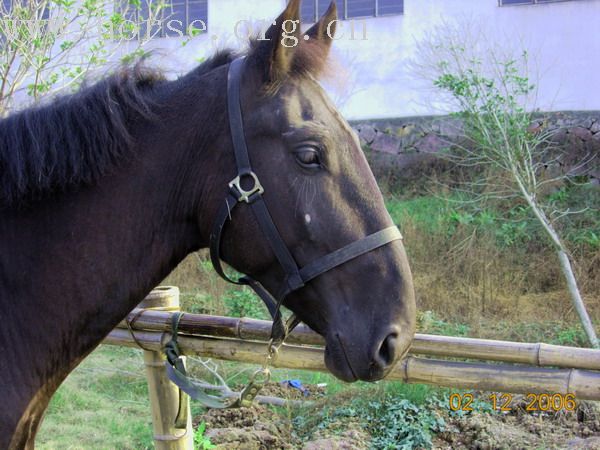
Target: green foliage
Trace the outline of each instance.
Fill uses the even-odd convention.
[[[593,186],[588,183],[583,183],[567,182],[557,190],[548,196],[548,202],[551,207],[558,211],[576,211],[576,214],[568,214],[562,217],[557,225],[563,236],[570,244],[590,248],[592,251],[600,249],[600,190],[597,186]]]
[[[477,58],[468,58],[464,67],[456,65],[456,61],[442,61],[438,63],[441,74],[434,82],[435,86],[451,93],[463,107],[463,113],[494,113],[499,110],[514,114],[524,114],[525,110],[520,101],[522,97],[528,95],[535,90],[535,86],[531,84],[527,75],[523,71],[523,66],[528,60],[528,54],[524,50],[519,59],[509,58],[502,61],[496,60],[492,74],[486,74],[485,62]],[[466,49],[454,47],[455,56],[467,55]],[[515,119],[515,124],[520,123]]]
[[[338,405],[328,404],[317,410],[306,411],[293,417],[293,427],[300,436],[308,437],[320,430],[343,432],[347,429],[349,423],[354,423],[369,432],[372,437],[370,448],[377,449],[400,449],[431,448],[433,433],[443,431],[445,427],[444,419],[434,410],[441,404],[438,396],[425,387],[428,396],[416,402],[403,395],[403,390],[411,390],[414,386],[397,383],[388,383],[383,391],[377,394],[372,387],[362,391],[348,402]],[[390,389],[393,385],[395,392]],[[447,402],[443,407],[447,408]]]
[[[387,200],[386,205],[395,223],[401,227],[409,222],[428,235],[450,238],[460,230],[470,233],[476,232],[487,233],[495,239],[496,245],[500,248],[513,248],[526,246],[530,244],[541,245],[548,245],[538,221],[533,217],[529,208],[520,204],[514,205],[514,201],[503,201],[489,202],[483,205],[478,202],[465,203],[466,197],[452,194],[445,197],[437,196],[426,196],[402,200],[395,198]],[[565,216],[555,224],[568,244],[575,247],[588,247],[593,250],[600,248],[600,195],[591,188],[585,186],[578,185],[563,188],[551,194],[547,198],[557,209],[581,210],[578,214]]]
[[[563,327],[556,327],[556,337],[550,342],[557,345],[573,346],[578,347],[587,347],[587,339],[585,333],[581,327],[577,326],[578,327],[561,328]]]
[[[526,51],[522,54],[521,59],[493,60],[495,67],[489,68],[480,60],[474,58],[469,59],[466,52],[457,52],[454,57],[466,57],[466,67],[456,64],[440,63],[440,76],[434,80],[434,85],[452,96],[458,105],[460,111],[454,114],[462,119],[465,135],[472,149],[463,154],[458,150],[456,156],[467,164],[488,164],[491,168],[509,172],[521,177],[530,170],[529,165],[534,163],[531,159],[531,151],[539,142],[539,137],[527,131],[532,119],[530,113],[525,110],[524,99],[534,90],[525,73],[528,57]],[[487,70],[492,73],[486,75]]]
[[[445,421],[434,409],[432,405],[418,406],[406,399],[397,399],[389,397],[382,402],[370,402],[366,415],[367,423],[371,423],[370,428],[373,437],[370,448],[377,449],[401,449],[430,448],[432,444],[432,433],[445,430]]]
[[[135,41],[124,53],[123,60],[128,62],[140,55],[141,48],[151,36],[139,36],[140,24],[135,22],[135,18],[143,19],[138,13],[144,5],[137,0],[122,8],[116,8],[112,0],[86,0],[79,2],[71,0],[12,0],[0,4],[0,36],[4,37],[0,52],[0,94],[0,118],[15,107],[14,98],[18,92],[24,91],[34,100],[67,89],[76,89],[90,71],[107,63],[124,41]],[[154,18],[164,8],[166,0],[148,2],[148,19]]]
[[[485,330],[487,337],[520,342],[542,342],[552,344],[579,347],[587,347],[585,333],[580,324],[572,324],[559,321],[536,321],[538,322],[497,320],[485,322]]]
[[[581,244],[587,245],[592,248],[596,249],[600,249],[600,234],[594,231],[590,230],[581,230],[575,234],[575,233],[569,236],[573,242]]]
[[[409,220],[419,224],[419,228],[425,232],[432,233],[445,232],[448,226],[446,218],[450,213],[451,207],[447,198],[428,196],[414,198],[401,200],[394,197],[387,199],[386,206],[394,222],[401,226]]]
[[[36,448],[52,450],[74,448],[113,448],[137,450],[153,448],[151,414],[141,352],[134,349],[101,345],[72,372],[53,397],[36,439]]]
[[[548,198],[543,198],[547,174],[545,161],[552,158],[553,147],[544,118],[533,120],[531,100],[535,99],[535,85],[529,80],[529,54],[524,50],[517,56],[503,54],[496,48],[488,45],[481,35],[477,41],[467,42],[468,30],[448,30],[449,39],[439,38],[433,47],[432,83],[452,99],[463,127],[461,138],[463,142],[452,147],[447,154],[448,158],[462,166],[482,168],[484,179],[464,183],[476,200],[496,200],[519,196],[545,231],[546,239],[556,247],[564,249],[553,219],[562,215],[553,206],[564,199],[565,192],[559,192]],[[502,239],[507,245],[518,243],[521,229],[512,227],[504,227]],[[551,180],[555,183],[569,179],[567,175]]]
[[[227,308],[227,313],[235,317],[247,317],[259,319],[269,319],[270,317],[259,297],[249,288],[245,287],[239,289],[232,289],[228,291],[224,299],[225,304]]]
[[[189,293],[181,293],[180,296],[182,305],[182,309],[191,313],[200,314],[210,314],[214,313],[213,309],[215,300],[211,296],[205,292],[191,292]]]
[[[447,322],[437,317],[434,312],[430,311],[419,312],[417,317],[418,327],[420,332],[438,335],[465,337],[469,336],[470,327],[466,324]]]
[[[211,443],[210,439],[204,435],[206,428],[206,422],[201,422],[197,427],[194,433],[194,450],[207,450],[212,449],[216,447],[215,445]]]
[[[506,247],[514,246],[531,239],[531,234],[528,233],[527,222],[503,222],[500,226],[496,233],[500,243]]]
[[[430,403],[436,399],[440,388],[434,386],[422,384],[407,384],[403,382],[390,380],[381,384],[378,388],[385,396],[392,398],[402,398],[408,400],[414,404],[422,406]],[[367,393],[366,398],[373,398],[373,396]],[[368,388],[371,389],[372,385],[368,383]]]
[[[144,49],[140,47],[140,48],[126,54],[121,57],[121,62],[126,65],[131,64],[137,60],[140,60],[149,55],[149,52]]]

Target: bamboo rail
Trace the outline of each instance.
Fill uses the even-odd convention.
[[[500,364],[490,364],[424,359],[410,356],[399,363],[387,377],[391,380],[401,380],[407,383],[425,383],[457,388],[517,393],[552,393],[562,394],[573,393],[579,399],[600,400],[600,372],[577,369],[556,369]],[[178,339],[180,348],[184,354],[194,354],[219,359],[259,364],[264,361],[267,343],[226,337],[188,336],[182,334]],[[277,367],[321,371],[326,371],[322,348],[286,344],[281,348],[273,365]],[[108,344],[136,347],[140,344],[146,349],[159,351],[169,338],[169,334],[162,331],[136,331],[134,341],[129,330],[117,328],[111,332],[104,342]],[[136,330],[140,323],[135,323]],[[181,322],[183,332],[183,324],[184,316]]]
[[[541,343],[524,343],[505,341],[441,336],[422,334],[416,334],[409,353],[429,356],[448,357],[527,364],[540,367],[549,366],[593,370],[600,370],[600,350],[561,346]],[[186,313],[181,319],[179,329],[181,334],[250,340],[266,341],[270,338],[271,321]],[[139,314],[134,323],[135,330],[170,331],[171,313],[148,310],[141,312],[134,310],[129,317]],[[291,344],[314,345],[324,345],[323,338],[301,323],[285,342]]]

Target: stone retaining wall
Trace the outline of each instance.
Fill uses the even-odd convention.
[[[366,121],[355,121],[350,123],[358,133],[361,142],[366,148],[371,164],[376,175],[389,176],[392,171],[395,178],[409,182],[422,175],[448,165],[435,155],[452,142],[459,142],[462,132],[462,125],[459,119],[447,116],[426,116],[392,119],[378,119]],[[530,131],[535,132],[542,128],[552,133],[552,140],[562,151],[556,168],[560,173],[572,175],[587,175],[593,183],[600,184],[600,111],[583,112],[565,111],[566,112],[540,113],[530,127]],[[580,162],[593,157],[585,173],[581,172]]]

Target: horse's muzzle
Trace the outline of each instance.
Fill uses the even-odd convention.
[[[325,352],[325,363],[329,370],[338,378],[347,382],[353,382],[358,380],[369,381],[376,381],[385,377],[392,369],[400,358],[405,355],[412,340],[412,333],[402,333],[402,327],[394,325],[379,334],[364,345],[360,344],[360,333],[354,334],[350,337],[337,332],[328,334]]]

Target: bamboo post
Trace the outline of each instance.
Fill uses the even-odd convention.
[[[183,405],[185,409],[183,413],[187,415],[186,428],[176,428],[175,422],[180,406],[180,399],[179,388],[171,382],[167,376],[165,365],[165,356],[160,345],[158,349],[152,350],[144,350],[143,354],[151,406],[155,446],[156,450],[193,450],[193,435],[190,409],[188,401]],[[166,286],[156,288],[139,304],[139,308],[162,311],[179,311],[179,288]],[[134,332],[137,338],[138,332]]]

